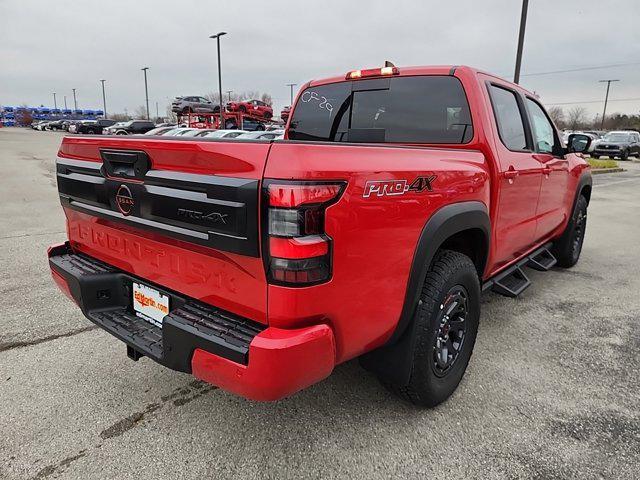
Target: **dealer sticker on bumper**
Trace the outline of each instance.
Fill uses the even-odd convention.
[[[136,315],[157,326],[162,328],[162,320],[169,312],[169,297],[154,289],[145,285],[133,282],[133,307]]]

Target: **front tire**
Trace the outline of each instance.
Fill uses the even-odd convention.
[[[621,157],[620,155],[621,160],[625,161],[628,160],[629,156],[629,151],[627,150],[623,150],[621,153]]]
[[[480,284],[475,266],[468,256],[450,250],[441,250],[436,254],[423,286],[415,318],[411,373],[408,386],[389,385],[390,389],[409,402],[420,406],[433,407],[448,399],[456,389],[464,374],[472,353],[478,329],[480,310]]]
[[[561,267],[566,268],[570,268],[576,264],[580,256],[586,231],[587,213],[587,199],[582,195],[580,195],[575,206],[574,211],[562,236],[554,244],[552,251],[557,260],[557,264]]]

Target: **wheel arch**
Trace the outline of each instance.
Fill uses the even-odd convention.
[[[584,196],[587,201],[589,205],[592,191],[592,178],[590,173],[586,173],[581,176],[579,184],[578,193],[574,202],[574,207],[577,200],[578,195]]]
[[[474,263],[480,280],[486,266],[490,244],[491,232],[489,214],[485,204],[475,201],[470,201],[446,205],[434,213],[425,224],[416,245],[406,290],[402,311],[394,332],[385,345],[360,357],[364,367],[377,373],[383,379],[398,385],[405,385],[409,382],[411,360],[410,356],[414,318],[422,287],[436,252],[444,247],[469,255]]]

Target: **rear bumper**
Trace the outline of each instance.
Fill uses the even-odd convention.
[[[66,243],[50,247],[48,253],[52,276],[63,292],[77,304],[87,318],[125,343],[130,357],[137,360],[141,356],[146,356],[161,364],[178,371],[191,373],[196,377],[249,399],[264,401],[276,400],[290,395],[327,377],[333,369],[335,362],[335,343],[332,329],[324,324],[291,330],[269,327],[175,293],[124,272],[84,254],[76,253]],[[132,307],[131,285],[134,281],[148,284],[170,297],[170,312],[163,320],[162,329],[134,315]]]

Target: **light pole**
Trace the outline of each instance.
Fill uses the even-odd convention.
[[[294,83],[289,83],[291,84],[285,84],[290,87],[290,106],[292,106],[293,102],[293,87],[298,85]]]
[[[145,90],[146,104],[147,120],[149,120],[149,103],[148,92],[147,75],[147,71],[150,67],[144,67],[141,69],[144,73]]]
[[[66,95],[62,96],[64,97],[64,107],[66,111],[67,109],[67,102],[66,97],[67,99]]]
[[[228,100],[230,103],[231,99],[231,93],[234,91],[230,90],[225,92],[228,94]]]
[[[155,102],[156,104],[156,122],[159,117],[159,106],[157,101]]]
[[[107,117],[106,101],[105,88],[105,84],[106,80],[105,79],[101,79],[100,81],[102,85],[103,106],[103,113],[105,120]]]
[[[56,93],[57,92],[53,92],[54,108],[55,109],[57,110]]]
[[[527,15],[528,7],[529,0],[523,0],[522,7],[520,25],[518,43],[516,61],[515,71],[514,78],[514,83],[519,83],[521,66],[523,48],[525,32]]]
[[[74,110],[77,110],[77,104],[76,93],[76,89],[74,88],[71,90],[73,91],[74,103]]]
[[[607,83],[607,86],[605,98],[603,113],[602,115],[600,128],[601,130],[605,127],[604,126],[606,111],[608,100],[610,85],[612,82],[616,82],[621,81],[618,79],[610,79],[606,80],[600,80],[599,83]]]
[[[219,113],[220,117],[219,126],[223,125],[223,104],[222,93],[221,70],[220,42],[220,37],[226,34],[226,32],[220,32],[209,37],[210,39],[216,39],[217,43],[217,49],[218,71],[219,95],[219,106],[220,108]]]

